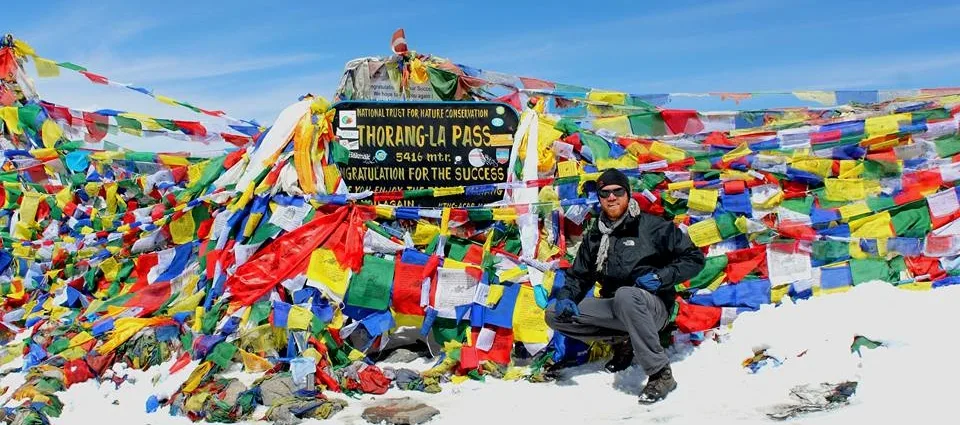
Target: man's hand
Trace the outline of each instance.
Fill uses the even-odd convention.
[[[656,274],[651,272],[637,278],[635,282],[636,286],[646,290],[652,293],[657,291],[660,287],[662,283],[659,278]]]
[[[565,322],[569,322],[573,316],[578,316],[580,313],[577,304],[573,300],[567,299],[556,301],[555,310],[555,317],[557,321]]]

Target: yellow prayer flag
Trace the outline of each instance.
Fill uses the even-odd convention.
[[[722,241],[721,235],[714,219],[703,220],[688,227],[688,234],[694,244],[700,247],[711,245]]]
[[[440,234],[443,236],[448,236],[450,233],[450,221],[451,209],[446,207],[442,209],[441,217]]]
[[[669,183],[667,188],[669,191],[690,189],[694,187],[694,180],[687,180],[685,181],[673,182]]]
[[[348,272],[341,266],[332,250],[324,248],[319,248],[312,252],[308,267],[307,274],[308,279],[319,283],[323,285],[337,298],[342,300],[346,291],[348,280]]]
[[[20,213],[20,221],[30,225],[36,223],[36,214],[38,210],[39,204],[43,196],[43,194],[36,192],[24,192],[22,196],[22,201],[19,209]]]
[[[177,155],[163,154],[158,154],[158,158],[161,163],[168,166],[186,166],[190,165],[190,164],[187,158],[182,156]]]
[[[561,178],[568,177],[576,176],[578,173],[578,167],[576,161],[563,161],[558,163],[557,177]]]
[[[711,189],[703,189],[691,188],[689,194],[688,207],[701,212],[713,212],[716,208],[718,196],[718,191]]]
[[[880,213],[875,214],[858,219],[850,221],[849,225],[852,237],[869,238],[887,238],[895,236],[891,223],[891,216],[889,212],[885,211]]]
[[[839,179],[829,178],[825,180],[825,196],[828,201],[856,201],[865,199],[867,195],[863,179]]]
[[[539,308],[536,302],[535,294],[532,287],[524,285],[520,287],[519,293],[517,298],[513,316],[513,328],[515,341],[530,343],[545,343],[549,342],[549,329],[545,321],[545,316],[543,310]]]
[[[845,205],[838,208],[839,213],[844,220],[848,219],[865,214],[873,212],[865,202],[856,202],[854,203]]]
[[[495,284],[489,286],[489,289],[486,300],[486,306],[493,306],[497,304],[502,297],[504,290],[504,286]]]
[[[203,171],[205,167],[205,164],[202,163],[198,164],[193,164],[188,167],[188,181],[191,186],[195,184],[202,176]]]
[[[543,173],[549,172],[554,166],[556,162],[556,157],[552,149],[554,142],[562,137],[563,133],[555,128],[555,123],[541,118],[538,122],[537,138],[538,172]]]
[[[521,278],[527,275],[526,270],[520,266],[505,270],[501,272],[499,278],[501,282],[505,282],[509,281],[514,282],[519,282],[520,278]]]
[[[518,215],[515,208],[511,207],[498,207],[498,208],[492,208],[493,218],[494,221],[505,221],[509,222],[516,221]]]
[[[378,218],[388,220],[393,220],[395,216],[395,210],[393,206],[389,205],[377,205],[375,208],[376,213]]]
[[[299,306],[295,305],[290,308],[287,320],[287,328],[295,330],[309,330],[313,314],[311,311]]]
[[[56,144],[63,136],[63,132],[59,125],[53,120],[48,118],[44,122],[41,128],[41,136],[43,144],[47,148],[53,148]]]
[[[117,208],[117,198],[118,184],[115,182],[104,183],[105,195],[105,199],[107,203],[107,214],[112,215],[116,214]]]
[[[591,90],[587,95],[587,100],[597,102],[601,102],[613,105],[624,105],[626,102],[627,94],[622,92],[605,91],[597,90]]]
[[[195,222],[191,212],[187,212],[177,219],[172,221],[170,224],[170,232],[173,242],[178,245],[186,243],[194,239],[196,228]]]
[[[840,168],[838,177],[842,179],[852,179],[859,178],[861,174],[865,168],[859,161],[853,160],[839,160]]]
[[[901,113],[897,114],[867,118],[864,123],[865,127],[865,131],[869,137],[891,134],[899,132],[899,124],[902,122],[911,122],[912,118],[912,113]]]
[[[670,162],[680,161],[686,157],[686,152],[680,149],[655,140],[652,144],[650,149],[650,153],[656,156],[667,160]]]
[[[340,180],[340,174],[336,164],[332,164],[323,166],[323,179],[327,194],[335,193],[338,184]]]
[[[735,160],[753,153],[749,146],[746,142],[742,142],[738,147],[722,156],[722,161],[727,162]]]
[[[627,116],[620,115],[622,116],[617,116],[596,118],[593,123],[594,129],[603,129],[611,131],[619,135],[623,135],[632,134],[629,120]]]
[[[106,260],[102,261],[99,267],[103,272],[104,276],[107,281],[111,282],[116,279],[119,272],[121,266],[114,257],[108,257]]]
[[[174,99],[161,95],[155,95],[156,100],[157,100],[163,103],[173,106],[179,106]]]
[[[181,391],[185,393],[190,393],[197,389],[204,377],[209,373],[213,366],[212,362],[208,361],[204,361],[192,372],[184,383]]]
[[[176,302],[176,303],[169,307],[168,312],[169,315],[173,315],[177,313],[195,311],[195,310],[203,300],[205,296],[205,289],[198,292]]]
[[[413,241],[415,245],[428,245],[436,236],[440,234],[440,228],[424,220],[418,220],[414,233],[412,236]]]
[[[463,186],[457,186],[453,187],[441,187],[433,189],[433,193],[435,197],[439,197],[459,195],[464,193],[465,189]]]
[[[0,117],[4,121],[7,131],[17,135],[22,134],[22,130],[19,124],[19,119],[18,108],[10,106],[5,107],[0,107]]]
[[[771,288],[771,303],[776,304],[780,303],[781,299],[789,292],[791,285],[787,284],[788,285],[783,285]]]
[[[829,159],[802,159],[793,161],[792,167],[797,169],[815,174],[822,178],[826,178],[832,175],[833,165],[833,161]]]
[[[268,360],[254,354],[241,349],[239,350],[244,368],[245,372],[251,373],[262,372],[271,369],[273,366]]]

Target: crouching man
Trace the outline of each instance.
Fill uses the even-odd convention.
[[[555,303],[546,312],[546,322],[556,331],[573,338],[583,340],[614,339],[614,357],[606,366],[607,371],[615,372],[625,369],[634,362],[643,368],[649,379],[639,398],[640,404],[651,404],[663,399],[677,386],[666,353],[660,342],[659,333],[667,324],[675,303],[675,285],[697,275],[704,266],[704,256],[691,240],[672,223],[662,218],[641,212],[638,203],[630,197],[629,181],[621,171],[611,169],[603,172],[598,179],[598,195],[602,212],[596,223],[584,236],[572,267],[566,270],[566,283],[558,292]],[[584,298],[597,281],[600,285],[600,298]]]

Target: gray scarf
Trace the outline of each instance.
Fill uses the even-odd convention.
[[[629,202],[627,212],[614,222],[607,226],[602,217],[598,222],[598,227],[602,235],[596,261],[596,271],[602,273],[605,262],[607,258],[610,242],[609,235],[624,222],[628,215],[632,217],[638,216],[641,212],[640,207],[636,200],[631,198]]]

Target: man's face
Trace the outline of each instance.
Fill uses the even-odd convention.
[[[628,197],[625,188],[619,185],[606,185],[599,189],[598,196],[601,204],[601,208],[607,217],[612,220],[617,220],[624,214],[628,206]]]

